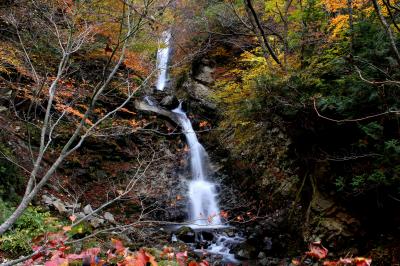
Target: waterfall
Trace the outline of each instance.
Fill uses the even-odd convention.
[[[203,146],[200,144],[194,131],[191,122],[186,115],[186,114],[182,109],[182,104],[177,108],[171,111],[178,115],[177,116],[186,138],[189,148],[192,179],[189,184],[188,196],[190,200],[190,219],[193,225],[196,226],[222,225],[221,223],[220,212],[217,201],[217,195],[214,183],[208,181],[208,173],[209,166],[208,155]]]
[[[171,35],[170,29],[162,33],[162,37],[159,43],[159,47],[157,53],[157,66],[156,66],[158,73],[158,77],[156,85],[157,90],[164,90],[167,80],[167,73],[169,53],[170,47],[169,48]]]

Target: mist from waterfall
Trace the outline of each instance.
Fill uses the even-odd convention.
[[[157,53],[157,63],[156,67],[158,72],[158,77],[156,85],[157,90],[164,90],[165,86],[166,86],[168,70],[168,63],[170,47],[170,42],[171,34],[170,30],[169,30],[162,32],[162,37],[160,41],[159,42],[159,47]]]
[[[209,162],[208,155],[203,146],[200,144],[194,131],[191,123],[186,114],[182,109],[182,104],[177,108],[171,111],[178,115],[177,116],[186,138],[189,148],[192,179],[189,184],[188,196],[190,201],[190,219],[192,226],[211,226],[222,225],[221,222],[220,212],[217,201],[217,196],[215,184],[209,181],[208,182],[209,166]]]

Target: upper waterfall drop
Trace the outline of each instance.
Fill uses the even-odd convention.
[[[182,109],[182,104],[181,102],[177,109],[172,110],[177,116],[186,138],[189,148],[192,179],[189,184],[188,196],[190,200],[190,219],[193,227],[200,226],[221,226],[222,224],[217,199],[217,195],[214,183],[207,181],[209,169],[208,155],[203,146],[199,142],[191,123],[186,114]]]
[[[162,37],[160,41],[159,42],[159,47],[157,53],[157,63],[156,67],[158,72],[158,77],[156,85],[157,90],[164,90],[167,81],[168,67],[168,63],[170,48],[171,31],[167,30],[162,33]]]

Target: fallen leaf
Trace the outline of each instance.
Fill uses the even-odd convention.
[[[328,250],[324,247],[322,245],[320,241],[316,242],[314,242],[309,245],[310,252],[306,252],[306,255],[319,259],[322,259],[326,257],[328,253]]]

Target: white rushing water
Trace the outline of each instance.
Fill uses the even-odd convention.
[[[188,194],[190,201],[190,219],[193,227],[200,226],[222,226],[220,212],[217,201],[217,195],[214,183],[210,182],[208,179],[208,170],[209,168],[208,155],[203,146],[199,142],[190,121],[182,109],[181,103],[178,108],[172,110],[178,117],[181,126],[185,135],[189,147],[192,178],[189,184],[189,190]]]
[[[159,43],[159,47],[157,53],[157,65],[158,77],[156,85],[157,90],[164,90],[165,86],[166,86],[168,70],[168,62],[170,46],[170,42],[171,34],[170,30],[168,30],[163,32],[162,37]]]

